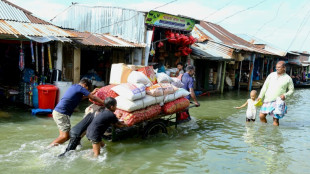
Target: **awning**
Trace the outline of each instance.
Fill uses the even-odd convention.
[[[146,44],[142,43],[133,43],[125,40],[119,37],[114,36],[107,34],[98,34],[87,32],[69,31],[68,29],[68,31],[76,36],[76,38],[72,38],[75,42],[82,45],[91,46],[113,47],[121,47],[138,48],[142,48],[146,46]]]
[[[195,56],[193,57],[199,59],[217,60],[228,60],[228,61],[233,59],[232,55],[233,53],[233,49],[224,46],[213,42],[207,41],[209,42],[203,43],[197,43],[193,45],[191,47],[193,51],[192,54]]]
[[[27,38],[36,42],[40,43],[44,43],[52,41],[68,42],[72,42],[73,41],[65,37],[50,36],[42,37],[28,36],[24,36]]]
[[[32,23],[25,23],[12,21],[0,20],[0,35],[7,36],[11,36],[17,38],[21,38],[25,37],[32,40],[40,42],[46,42],[54,40],[61,41],[69,42],[72,40],[68,39],[63,39],[66,37],[74,37],[76,36],[71,33],[67,32],[64,30],[53,25],[38,24]]]

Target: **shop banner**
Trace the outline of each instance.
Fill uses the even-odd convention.
[[[195,20],[171,15],[159,12],[154,11],[150,11],[147,15],[146,21],[145,23],[149,25],[166,28],[169,28],[178,30],[182,30],[191,31],[195,25]]]

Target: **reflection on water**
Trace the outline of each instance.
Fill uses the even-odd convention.
[[[58,134],[56,125],[51,118],[30,116],[30,112],[10,108],[0,111],[0,163],[1,173],[112,173],[215,173],[308,173],[310,169],[309,159],[310,149],[309,137],[310,127],[310,120],[308,116],[310,110],[308,97],[310,90],[298,90],[288,102],[288,113],[285,118],[280,121],[280,127],[273,127],[272,118],[267,117],[269,123],[265,124],[260,123],[258,117],[255,123],[245,123],[245,109],[237,110],[232,108],[243,103],[248,97],[248,92],[230,92],[224,95],[216,95],[200,98],[201,108],[195,108],[190,111],[193,118],[191,122],[181,125],[176,129],[172,127],[168,129],[169,134],[155,136],[147,140],[143,140],[139,138],[133,138],[115,142],[106,142],[106,146],[98,159],[91,158],[91,143],[83,138],[81,149],[70,153],[65,159],[56,157],[65,150],[66,144],[54,148],[46,149],[46,147]],[[73,125],[82,119],[83,113],[79,111],[71,117]],[[86,102],[80,109],[81,111],[87,106]]]

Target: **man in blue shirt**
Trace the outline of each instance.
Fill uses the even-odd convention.
[[[70,117],[77,106],[83,97],[89,98],[93,100],[94,101],[104,104],[104,101],[97,97],[93,95],[96,91],[96,89],[92,92],[91,93],[87,90],[89,89],[91,85],[91,81],[87,79],[81,79],[80,83],[72,85],[66,92],[63,97],[53,110],[53,117],[59,129],[59,137],[54,140],[50,145],[51,146],[55,146],[59,144],[61,144],[65,142],[69,139],[69,132],[71,128],[70,119]]]
[[[186,74],[185,72],[181,78],[182,83],[184,84],[182,88],[190,92],[190,95],[186,96],[186,97],[189,101],[191,97],[193,99],[196,106],[199,107],[200,105],[198,101],[197,100],[194,90],[193,85],[194,87],[194,81],[193,76],[195,73],[195,67],[192,65],[188,65],[186,68]]]

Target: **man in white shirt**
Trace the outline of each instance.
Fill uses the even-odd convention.
[[[279,126],[279,119],[274,117],[273,110],[274,110],[277,97],[279,97],[283,100],[284,100],[294,92],[294,85],[292,80],[290,76],[286,74],[286,69],[285,62],[283,61],[279,61],[276,65],[276,72],[269,74],[261,90],[259,95],[258,100],[264,98],[263,106],[261,107],[260,114],[260,118],[261,122],[266,123],[267,123],[266,117],[268,113],[269,114],[273,117],[273,125],[278,126]]]

